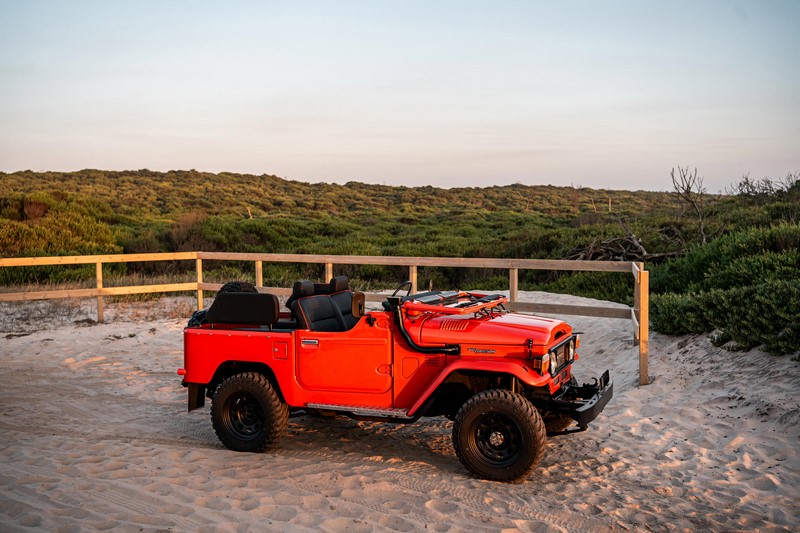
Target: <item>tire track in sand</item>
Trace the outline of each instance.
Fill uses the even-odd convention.
[[[450,494],[454,498],[447,502],[458,506],[466,517],[474,514],[482,521],[488,523],[498,515],[495,508],[485,503],[483,497],[475,495],[471,490],[460,487],[455,481],[422,479],[442,472],[436,466],[418,462],[402,464],[402,472],[395,470],[396,463],[381,458],[365,457],[357,461],[350,458],[348,454],[338,454],[332,451],[322,450],[293,450],[276,450],[277,454],[318,461],[324,459],[350,467],[363,466],[364,462],[386,465],[386,469],[380,471],[380,478],[373,478],[377,481],[385,481],[389,477],[392,483],[399,486],[424,498],[429,498],[431,494]],[[505,502],[512,514],[507,513],[503,516],[512,521],[516,519],[533,520],[559,527],[571,532],[599,532],[613,530],[612,525],[599,518],[587,517],[565,510],[554,513],[539,511],[515,502]],[[338,490],[342,487],[332,480],[324,481],[316,480],[313,486],[295,482],[298,487],[313,493],[321,489]],[[373,502],[349,497],[341,498],[385,514],[386,508]],[[408,513],[424,522],[431,519],[418,513]]]

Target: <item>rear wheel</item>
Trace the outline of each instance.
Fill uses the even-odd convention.
[[[216,390],[212,401],[211,414],[213,426],[221,442],[228,448],[235,451],[256,452],[263,452],[276,444],[288,426],[288,407],[280,398],[269,380],[260,374],[251,372],[234,375],[222,382]]]
[[[456,416],[453,428],[453,443],[457,455],[466,468],[476,476],[486,479],[509,482],[518,481],[527,476],[541,461],[546,443],[546,433],[544,424],[538,412],[529,401],[520,395],[506,390],[488,390],[475,395],[463,405]]]

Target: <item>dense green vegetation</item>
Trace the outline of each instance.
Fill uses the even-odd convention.
[[[394,187],[351,183],[345,185],[300,183],[273,177],[191,172],[108,172],[90,170],[73,173],[26,173],[0,174],[0,256],[58,255],[101,252],[214,251],[472,257],[508,257],[547,258],[562,257],[582,241],[611,236],[619,232],[618,216],[634,222],[647,216],[668,219],[677,206],[668,193],[609,191],[546,186],[536,187],[517,185],[501,187],[451,189]],[[449,269],[431,269],[420,273],[420,280],[443,288],[485,282],[490,278],[507,274]],[[347,272],[354,277],[391,284],[404,276],[402,268],[354,267]],[[16,275],[32,281],[56,281],[62,269],[18,269]],[[59,221],[73,214],[87,219],[85,240],[77,239]],[[527,272],[521,281],[523,286],[550,281],[554,273]],[[269,274],[285,280],[302,273],[303,266],[285,265]],[[93,227],[106,228],[104,239],[90,231]],[[42,236],[36,239],[19,238],[25,232]],[[0,282],[13,281],[0,271]]]
[[[513,185],[478,188],[395,187],[351,182],[344,185],[288,181],[269,175],[212,174],[193,171],[155,172],[146,170],[122,172],[88,170],[71,173],[0,172],[0,257],[201,250],[214,251],[472,257],[546,258],[601,257],[610,250],[624,260],[645,260],[651,273],[653,327],[668,334],[719,330],[719,342],[731,340],[743,347],[762,345],[776,353],[793,352],[800,341],[797,304],[800,245],[800,179],[794,174],[778,182],[742,179],[729,195],[705,196],[703,226],[685,203],[675,193],[614,191],[567,187]],[[519,287],[572,293],[632,303],[632,275],[522,271]],[[419,283],[443,289],[461,287],[496,289],[507,285],[507,273],[490,269],[419,269]],[[92,279],[93,268],[44,267],[0,269],[0,284]],[[356,266],[336,268],[352,278],[356,286],[391,285],[405,277],[405,268]],[[297,277],[320,277],[320,265],[265,265],[265,283],[287,286]],[[112,266],[111,274],[181,274],[192,265],[133,264]],[[206,280],[252,277],[252,266],[229,263],[209,264]]]
[[[790,353],[797,350],[800,339],[800,224],[783,223],[769,228],[754,228],[723,236],[702,247],[695,247],[686,255],[658,267],[654,276],[653,291],[653,327],[658,331],[674,334],[707,332],[715,329],[719,331],[716,339],[721,345],[733,340],[732,346],[746,348],[762,345],[771,353]]]

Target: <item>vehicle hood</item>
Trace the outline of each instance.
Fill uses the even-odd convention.
[[[544,346],[552,342],[559,333],[571,334],[571,326],[560,320],[513,313],[489,317],[483,316],[476,318],[472,316],[464,317],[448,316],[422,317],[414,321],[406,320],[407,329],[424,344],[485,344],[522,345],[532,338],[534,346]]]

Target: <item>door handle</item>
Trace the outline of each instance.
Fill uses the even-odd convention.
[[[315,339],[303,339],[301,342],[302,345],[310,345],[317,346],[319,343],[319,341]]]

